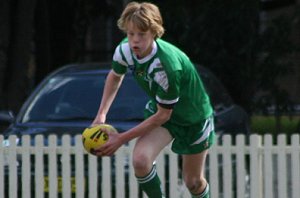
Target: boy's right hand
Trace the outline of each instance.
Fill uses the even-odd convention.
[[[104,124],[106,120],[106,115],[102,114],[98,114],[92,123],[91,126],[96,126],[97,125]]]

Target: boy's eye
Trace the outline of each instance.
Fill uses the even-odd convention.
[[[131,32],[127,32],[127,35],[131,37],[137,36],[139,37],[143,37],[147,34],[144,32],[136,32],[138,33]]]

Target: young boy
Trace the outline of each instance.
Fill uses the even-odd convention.
[[[145,108],[145,120],[135,127],[123,133],[109,133],[109,141],[104,145],[96,150],[98,156],[111,156],[120,146],[134,138],[138,138],[133,153],[133,164],[137,180],[140,186],[150,198],[164,197],[160,187],[160,181],[153,163],[163,148],[172,142],[172,150],[176,153],[182,155],[182,168],[184,181],[192,196],[193,197],[209,198],[209,186],[204,176],[204,169],[207,150],[213,143],[215,134],[212,114],[213,110],[208,96],[197,72],[192,63],[186,55],[176,47],[160,38],[164,34],[163,22],[159,9],[155,4],[131,2],[127,5],[118,21],[118,27],[128,35],[117,47],[113,56],[112,69],[108,75],[98,113],[92,125],[105,123],[106,115],[127,70],[131,70],[137,82],[151,98]]]

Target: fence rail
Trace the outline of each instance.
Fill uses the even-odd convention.
[[[40,135],[35,136],[33,145],[30,136],[22,136],[20,145],[16,136],[9,136],[9,145],[0,134],[0,142],[4,142],[0,148],[0,197],[15,197],[30,198],[35,197],[42,198],[47,197],[52,198],[61,197],[66,198],[73,197],[104,198],[147,197],[139,190],[130,161],[134,141],[120,148],[113,157],[98,158],[86,153],[82,146],[81,136],[71,137],[67,135],[63,136],[61,142],[55,135],[51,135],[46,138]],[[239,135],[233,140],[231,136],[226,135],[222,137],[222,143],[218,143],[210,149],[207,161],[206,175],[211,187],[211,198],[217,198],[221,197],[228,198],[236,197],[241,198],[245,197],[254,198],[298,198],[300,194],[300,154],[299,133],[290,136],[282,135],[275,137],[271,135],[260,136],[256,135],[250,135],[248,144],[244,135]],[[173,198],[180,197],[185,198],[190,196],[181,179],[179,158],[167,147],[157,158],[157,169],[167,196]]]

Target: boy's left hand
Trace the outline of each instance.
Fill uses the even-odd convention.
[[[106,134],[107,132],[108,137],[109,137],[107,142],[101,146],[95,149],[95,155],[100,156],[111,156],[115,153],[118,148],[122,146],[122,143],[120,139],[119,138],[120,134],[115,132],[111,132],[105,129],[103,130]]]

